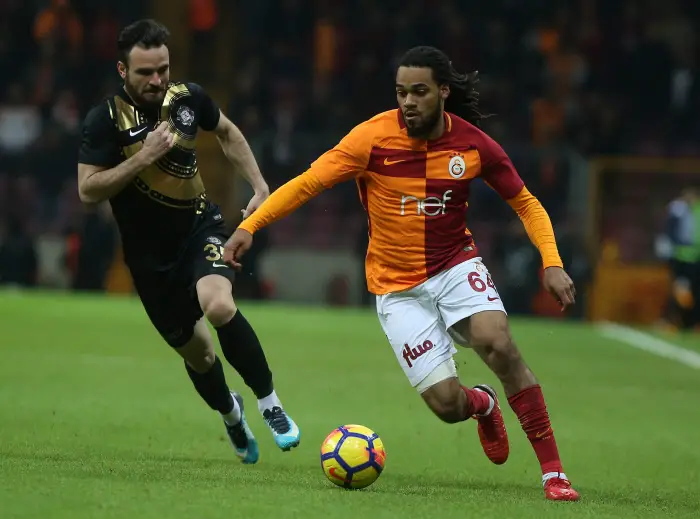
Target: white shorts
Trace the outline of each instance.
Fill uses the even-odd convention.
[[[452,340],[467,346],[466,341],[451,329],[454,324],[477,313],[485,311],[497,311],[506,312],[499,295],[481,258],[473,258],[437,275],[408,290],[377,296],[376,302],[379,320],[400,364],[413,387],[422,392],[432,385],[456,375],[452,358],[457,351]]]

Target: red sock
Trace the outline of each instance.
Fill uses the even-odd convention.
[[[523,429],[531,443],[541,466],[542,473],[563,472],[562,466],[542,391],[538,384],[527,388],[512,396],[508,400],[511,407],[517,416]]]
[[[489,395],[485,392],[461,386],[462,389],[466,397],[466,401],[464,411],[466,420],[475,414],[482,414],[488,411],[490,404],[490,400]]]

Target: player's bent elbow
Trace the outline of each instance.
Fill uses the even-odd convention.
[[[94,201],[90,195],[85,190],[80,184],[78,187],[78,193],[80,201],[84,204],[89,204],[94,203]]]
[[[94,175],[105,171],[105,168],[86,164],[78,163],[78,194],[82,203],[87,204],[96,204],[104,201],[109,198],[104,191],[104,187],[95,183]]]
[[[78,185],[78,192],[80,201],[84,204],[98,204],[104,200],[99,199],[95,194],[88,191],[82,186]]]

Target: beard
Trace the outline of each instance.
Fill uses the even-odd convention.
[[[149,87],[143,92],[151,95],[144,95],[138,92],[136,88],[125,79],[124,86],[127,93],[137,106],[149,109],[159,108],[163,101],[167,85],[165,85],[161,88],[156,89],[152,87]]]
[[[419,123],[412,127],[406,123],[407,136],[414,138],[424,138],[431,134],[439,122],[442,115],[439,104],[435,109],[435,110],[424,117],[419,121],[416,122]]]

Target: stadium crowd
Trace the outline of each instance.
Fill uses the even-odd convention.
[[[209,22],[192,18],[192,41],[198,53],[213,41],[211,34],[236,27],[236,45],[229,58],[234,82],[224,85],[231,98],[217,100],[248,137],[272,189],[304,170],[310,161],[331,146],[355,124],[395,105],[392,74],[397,57],[410,45],[433,44],[448,52],[458,70],[481,70],[481,104],[484,112],[496,114],[483,127],[506,148],[527,184],[547,208],[561,237],[562,254],[574,277],[585,278],[588,268],[579,246],[576,205],[586,202],[568,196],[585,178],[582,158],[600,154],[662,155],[700,155],[700,95],[698,37],[700,2],[675,0],[538,0],[518,1],[340,0],[329,2],[274,0],[235,3],[231,20],[216,17],[216,0],[190,0],[191,12],[210,12]],[[90,254],[90,264],[108,263],[116,245],[108,211],[87,210],[79,203],[75,185],[76,159],[82,119],[88,108],[118,83],[115,69],[117,32],[123,23],[150,13],[141,0],[0,0],[0,60],[4,86],[0,94],[0,231],[0,282],[36,284],[34,239],[48,233],[79,242],[98,243],[100,247],[71,247],[78,287],[100,286],[99,271],[78,276],[80,254]],[[500,291],[538,290],[521,282],[537,270],[537,256],[519,225],[501,225],[514,218],[508,205],[496,202],[488,189],[476,185],[470,206],[476,237],[505,268]],[[340,186],[296,215],[314,228],[304,246],[364,249],[365,232],[354,185]],[[270,231],[270,247],[300,243],[294,217]],[[173,74],[211,87],[221,78],[212,67],[195,67],[197,76],[186,74],[184,64],[175,64]]]

